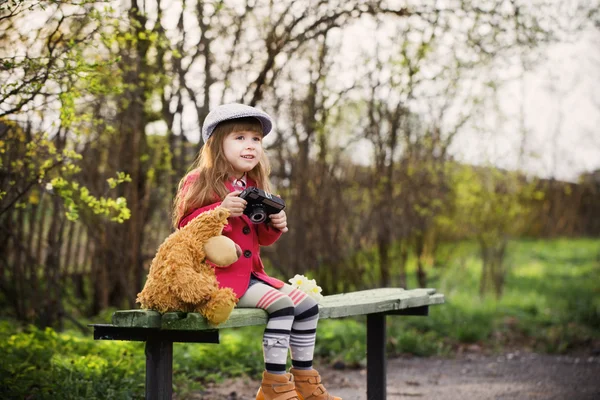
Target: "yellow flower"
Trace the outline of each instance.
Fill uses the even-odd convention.
[[[303,275],[295,275],[293,278],[289,279],[291,286],[302,291],[310,296],[318,302],[324,297],[320,293],[322,292],[322,288],[317,285],[315,279],[309,279]]]

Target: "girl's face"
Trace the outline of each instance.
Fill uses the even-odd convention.
[[[257,166],[263,154],[262,141],[262,134],[257,132],[243,130],[229,133],[224,139],[223,144],[223,151],[226,159],[232,167],[236,175],[236,178],[240,178],[245,173],[250,171]]]

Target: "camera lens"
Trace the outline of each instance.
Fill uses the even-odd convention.
[[[261,223],[265,221],[267,217],[267,215],[262,205],[255,205],[252,210],[252,211],[249,216],[250,220],[254,223],[256,224]]]
[[[251,221],[256,224],[261,223],[265,221],[267,216],[265,212],[264,214],[264,211],[254,212],[250,217]]]

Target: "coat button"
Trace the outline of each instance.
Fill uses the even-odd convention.
[[[248,226],[244,226],[242,230],[243,234],[247,234],[246,235],[250,233],[250,228]]]
[[[252,254],[250,250],[246,250],[245,252],[244,250],[244,257],[249,258],[250,258]]]

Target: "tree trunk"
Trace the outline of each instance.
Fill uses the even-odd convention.
[[[91,277],[92,281],[93,297],[90,311],[90,315],[96,315],[104,309],[108,308],[109,304],[108,298],[109,296],[109,282],[107,278],[106,267],[106,259],[105,246],[100,244],[94,248],[93,253],[94,255],[92,259],[92,272]]]
[[[75,272],[74,259],[73,253],[74,251],[74,243],[76,240],[80,240],[79,235],[75,235],[75,230],[79,231],[78,226],[75,222],[69,222],[66,228],[67,232],[65,236],[66,236],[66,245],[63,257],[63,275],[66,276]]]
[[[380,279],[379,286],[382,287],[387,287],[390,282],[390,267],[389,246],[389,235],[385,231],[380,234],[378,240],[378,244],[377,246],[379,258]]]
[[[479,239],[482,259],[482,271],[480,285],[480,296],[483,297],[492,289],[497,299],[502,297],[507,271],[504,267],[504,260],[507,243],[507,238],[497,238],[491,243],[486,243],[483,239]]]
[[[32,296],[36,295],[30,291],[27,277],[24,265],[23,258],[25,254],[23,246],[23,221],[24,219],[22,207],[15,214],[15,220],[11,230],[12,232],[14,247],[13,245],[14,252],[12,270],[13,268],[13,277],[16,289],[17,296],[15,309],[17,317],[29,322],[33,316],[32,310],[29,306]]]
[[[498,242],[494,250],[494,271],[493,275],[494,291],[497,299],[500,299],[502,297],[507,271],[505,267],[504,259],[507,245],[507,240],[503,238],[503,239]]]
[[[52,202],[52,214],[47,239],[47,251],[44,263],[44,283],[45,288],[44,299],[35,305],[40,307],[40,312],[38,320],[38,326],[43,327],[52,327],[57,328],[60,323],[62,299],[60,261],[64,223],[61,211],[60,199],[55,197]]]
[[[407,289],[407,282],[406,265],[408,257],[408,245],[405,240],[400,240],[400,253],[398,269],[398,285],[399,287]]]
[[[424,265],[423,260],[425,253],[425,237],[423,233],[418,233],[415,238],[416,242],[417,270],[416,275],[417,273],[417,279],[419,287],[423,288],[427,287],[427,273]]]

